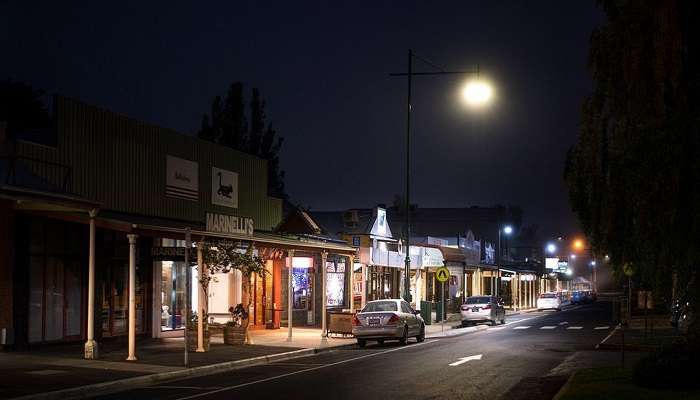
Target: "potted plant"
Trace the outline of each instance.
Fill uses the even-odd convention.
[[[248,311],[252,304],[253,298],[251,288],[251,283],[253,275],[264,276],[267,272],[263,259],[255,254],[253,244],[245,246],[240,243],[235,243],[227,241],[220,241],[215,243],[206,243],[203,250],[204,259],[210,272],[205,279],[210,279],[211,274],[220,273],[227,273],[233,270],[239,270],[244,277],[245,287],[245,293],[247,293],[247,305],[239,304],[235,307],[228,309],[232,314],[232,319],[231,323],[227,323],[227,328],[235,328],[244,331],[245,342],[251,343],[248,333]],[[208,281],[202,282],[203,286],[208,286]],[[233,333],[236,329],[229,331]],[[236,324],[237,319],[240,323]]]
[[[226,323],[223,330],[224,340],[224,344],[233,345],[240,345],[245,343],[246,339],[247,329],[249,321],[248,317],[248,313],[243,305],[239,303],[236,307],[230,307],[229,312],[231,315],[231,320]]]
[[[198,316],[196,312],[193,312],[187,324],[187,331],[188,351],[196,351],[198,346]],[[206,318],[203,321],[204,326],[203,337],[203,344],[205,351],[208,351],[210,347],[210,336],[208,328],[208,324]]]

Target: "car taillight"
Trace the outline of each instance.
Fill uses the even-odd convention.
[[[398,315],[395,314],[390,317],[390,318],[387,322],[387,324],[395,324],[399,322],[399,318]]]
[[[352,323],[353,326],[359,326],[362,324],[357,316],[353,316]]]
[[[491,309],[491,305],[489,304],[488,304],[483,307],[481,308],[485,310]]]

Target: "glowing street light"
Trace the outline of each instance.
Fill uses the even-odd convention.
[[[551,254],[554,254],[557,250],[557,248],[555,244],[553,243],[549,243],[546,248],[547,252]]]
[[[483,80],[482,79],[469,81],[464,87],[462,93],[464,99],[468,105],[475,107],[481,107],[490,103],[493,97],[493,88],[489,83]]]
[[[595,265],[596,267],[596,261],[594,260],[593,259],[590,263],[590,265],[594,267]]]
[[[503,228],[503,232],[507,235],[508,235],[512,234],[513,230],[512,226],[508,225],[507,225]]]
[[[576,259],[576,254],[571,254],[570,257],[572,259]]]
[[[584,248],[584,244],[583,240],[579,239],[575,239],[573,243],[573,248],[578,251],[579,250],[583,250]]]

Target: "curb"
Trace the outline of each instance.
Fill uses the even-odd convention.
[[[49,400],[72,399],[83,399],[91,397],[105,395],[147,386],[168,381],[200,377],[255,366],[268,364],[273,362],[301,358],[336,349],[353,346],[352,344],[330,347],[303,349],[268,355],[184,369],[176,371],[159,373],[81,386],[43,393],[32,394],[13,398],[8,400]]]
[[[570,387],[574,377],[577,373],[579,371],[573,371],[569,376],[567,380],[557,392],[553,398],[551,399],[554,400],[560,400],[564,394],[568,389]]]
[[[435,336],[430,336],[426,335],[426,339],[443,339],[460,336],[470,333],[481,331],[490,328],[486,325],[477,325],[477,326],[462,328],[452,329],[445,332],[452,332],[459,331],[453,334],[438,334]]]

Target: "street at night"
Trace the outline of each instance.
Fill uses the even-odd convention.
[[[0,400],[145,399],[358,399],[613,400],[700,399],[700,276],[700,1],[690,0],[477,1],[238,1],[216,2],[6,0],[0,8]]]
[[[572,306],[560,312],[548,311],[527,313],[509,318],[504,326],[498,325],[485,330],[449,338],[429,339],[422,343],[411,342],[405,347],[391,341],[382,345],[370,344],[364,349],[354,346],[341,348],[306,357],[195,379],[174,381],[101,398],[158,399],[294,398],[301,395],[308,398],[327,398],[358,399],[410,398],[415,399],[496,399],[511,391],[507,399],[550,399],[566,380],[567,360],[587,359],[596,345],[611,333],[610,303],[599,303],[594,305]],[[458,364],[466,356],[474,359]]]

